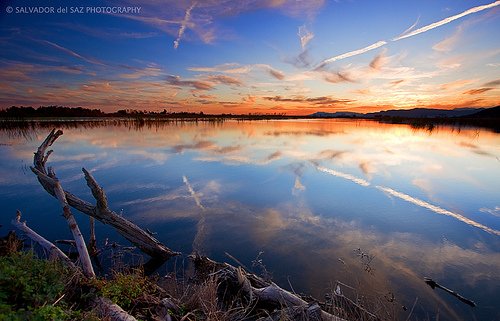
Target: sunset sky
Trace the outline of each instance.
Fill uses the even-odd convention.
[[[32,106],[49,105],[79,106],[112,111],[127,108],[147,110],[189,111],[211,113],[280,113],[304,115],[319,111],[329,112],[348,111],[362,112],[420,107],[452,108],[477,106],[492,107],[500,104],[500,1],[423,0],[419,1],[297,0],[250,0],[146,1],[5,0],[0,3],[0,108],[16,105]],[[52,7],[55,13],[29,13],[36,6]],[[57,13],[59,8],[66,9],[68,13]]]

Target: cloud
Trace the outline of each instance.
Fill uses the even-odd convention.
[[[433,46],[432,49],[433,49],[440,52],[446,52],[451,51],[459,40],[463,32],[463,26],[459,26],[454,34],[449,37],[446,38]]]
[[[495,1],[495,2],[485,5],[474,7],[465,11],[461,13],[441,20],[418,29],[404,34],[392,39],[392,41],[396,41],[414,36],[428,31],[446,24],[463,17],[484,10],[492,8],[496,6],[500,5],[500,1]]]
[[[388,63],[388,59],[386,55],[385,56],[386,50],[382,50],[382,52],[376,56],[374,58],[370,63],[369,66],[373,69],[377,70],[381,70],[383,66],[384,66]]]
[[[208,80],[219,84],[232,85],[240,86],[244,84],[239,80],[239,79],[225,75],[211,75],[206,78]]]
[[[481,94],[494,89],[495,88],[491,88],[485,87],[487,88],[482,88],[472,89],[464,92],[463,94],[474,95],[476,95]]]
[[[359,55],[378,48],[388,43],[385,41],[379,41],[375,43],[360,49],[352,51],[339,55],[329,58],[323,61],[316,69],[320,69],[326,65],[327,64],[340,60],[348,58],[354,56]]]
[[[500,236],[500,231],[491,228],[467,218],[461,215],[442,208],[406,194],[399,192],[387,187],[380,186],[376,186],[376,188],[388,194],[399,198],[403,200],[416,205],[430,210],[435,213],[444,215],[452,217],[471,226],[481,229],[491,234]]]
[[[298,35],[301,45],[302,49],[304,50],[308,43],[314,38],[314,34],[310,31],[309,31],[305,25],[303,25],[298,28]]]
[[[181,80],[180,76],[168,75],[167,78],[167,83],[171,85],[183,87],[191,87],[195,89],[202,90],[209,90],[215,87],[215,84],[212,82],[200,80]]]
[[[77,58],[89,63],[102,66],[105,65],[105,64],[95,59],[85,57],[69,49],[61,46],[55,43],[45,40],[41,40],[40,42],[47,44],[69,55]]]
[[[273,77],[279,80],[283,80],[285,78],[285,74],[282,71],[278,70],[267,64],[259,64],[245,65],[241,65],[237,63],[226,63],[210,67],[189,67],[188,69],[189,71],[204,72],[213,72],[231,74],[246,74],[254,70],[263,70],[267,72]]]
[[[174,40],[174,46],[173,44],[174,49],[177,49],[180,43],[180,41],[190,20],[191,15],[191,11],[192,11],[196,4],[196,2],[194,2],[191,6],[187,8],[183,21],[181,23],[176,40]]]
[[[496,80],[485,83],[483,86],[488,87],[493,87],[500,86],[500,79],[496,79]]]
[[[308,98],[301,96],[295,96],[292,98],[285,98],[281,96],[276,96],[272,97],[263,97],[263,99],[271,101],[280,102],[303,103],[309,103],[315,105],[329,105],[341,103],[349,103],[355,101],[348,99],[335,99],[327,96],[313,97]]]
[[[285,77],[284,73],[283,73],[280,71],[276,70],[272,68],[269,68],[268,70],[269,74],[273,76],[275,78],[279,80],[283,80]]]
[[[500,206],[495,206],[495,208],[491,209],[490,208],[486,208],[484,207],[479,209],[480,212],[487,213],[497,217],[500,217]]]
[[[131,73],[121,74],[120,77],[126,79],[137,79],[145,77],[156,77],[162,75],[163,73],[162,69],[157,67],[150,66],[142,69],[137,68],[133,68],[137,70]]]
[[[333,83],[352,82],[354,82],[354,80],[350,74],[346,72],[343,72],[339,71],[337,72],[323,72],[323,79],[328,82]]]
[[[459,88],[464,87],[464,86],[474,82],[474,80],[470,79],[464,79],[466,80],[461,79],[463,80],[458,80],[447,83],[440,85],[440,89],[445,90],[450,90]]]

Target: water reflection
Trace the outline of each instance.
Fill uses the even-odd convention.
[[[50,160],[66,188],[82,197],[90,196],[81,175],[81,166],[89,168],[107,192],[111,206],[136,222],[158,233],[158,237],[170,247],[187,253],[196,250],[224,261],[226,251],[248,266],[261,250],[265,252],[261,257],[277,282],[286,287],[289,276],[294,288],[320,296],[336,280],[341,280],[379,299],[395,292],[398,311],[407,318],[400,305],[411,307],[417,296],[419,303],[412,316],[439,316],[441,320],[494,319],[500,317],[495,308],[495,299],[500,293],[500,277],[497,271],[500,264],[500,200],[498,196],[500,135],[488,131],[463,129],[458,131],[444,127],[418,130],[405,125],[382,124],[366,121],[324,120],[300,121],[206,122],[174,122],[135,126],[131,123],[93,122],[80,126],[68,125]],[[46,195],[26,167],[31,163],[33,152],[47,133],[45,127],[35,127],[16,135],[11,128],[0,135],[0,197],[4,211],[0,223],[6,227],[18,207],[29,216],[30,225],[49,238],[63,238],[64,225],[57,222],[58,204]],[[427,287],[423,281],[423,276],[428,276],[474,300],[479,305],[474,311]],[[368,274],[363,262],[354,250],[358,248],[374,257]],[[110,232],[101,226],[101,237],[107,237]]]

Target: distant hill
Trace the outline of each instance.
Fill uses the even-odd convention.
[[[488,115],[498,115],[499,110],[493,111],[489,111],[498,107],[486,109],[484,108],[458,108],[450,110],[426,108],[417,108],[406,110],[389,110],[364,114],[351,112],[336,112],[332,113],[324,112],[317,112],[310,115],[308,117],[323,118],[382,118],[386,117],[403,118],[443,118],[464,117],[468,117],[474,115],[474,117],[493,117]],[[484,112],[484,114],[480,113]]]
[[[500,106],[498,106],[496,107],[490,108],[482,110],[478,112],[467,116],[467,117],[474,118],[500,118]]]
[[[479,112],[484,110],[484,108],[460,108],[449,110],[438,109],[424,108],[413,108],[415,109],[403,110],[392,110],[382,111],[374,113],[370,113],[366,114],[366,116],[375,118],[380,117],[393,117],[416,118],[440,118],[459,117],[468,116]]]

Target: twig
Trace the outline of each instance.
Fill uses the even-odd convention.
[[[441,285],[431,279],[432,278],[425,277],[424,279],[427,284],[433,289],[435,288],[439,288],[450,294],[454,296],[464,303],[472,307],[475,307],[476,305],[474,302],[462,296],[456,292]]]
[[[416,298],[413,305],[407,318],[406,321],[408,321],[410,318],[416,305],[418,301],[418,297],[416,297]]]

